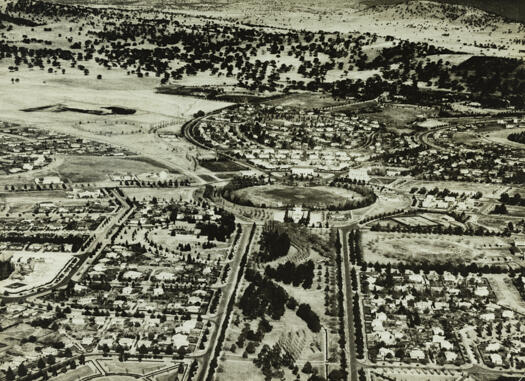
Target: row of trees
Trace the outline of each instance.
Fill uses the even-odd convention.
[[[223,242],[228,238],[229,238],[236,228],[234,215],[224,210],[220,210],[221,216],[218,222],[218,224],[214,223],[197,223],[196,227],[201,230],[201,234],[207,236],[209,240],[215,240]]]
[[[353,312],[352,310],[353,315],[354,327],[356,343],[356,348],[357,354],[359,358],[364,358],[364,341],[363,328],[364,328],[361,316],[360,307],[359,294],[355,293],[353,296]]]
[[[345,375],[344,380],[347,376],[346,345],[346,335],[345,324],[344,301],[343,280],[342,265],[342,247],[339,235],[336,231],[335,238],[335,244],[334,244],[336,251],[335,261],[336,263],[336,277],[338,290],[337,291],[337,306],[339,325],[339,344],[342,349],[340,353],[340,362],[341,368]]]
[[[251,319],[262,317],[266,314],[275,320],[279,320],[284,314],[285,310],[285,306],[288,300],[288,293],[281,287],[266,277],[262,277],[256,270],[248,269],[245,277],[250,283],[239,300],[239,306],[244,315]]]
[[[214,380],[214,376],[218,365],[218,359],[223,346],[224,341],[226,336],[226,332],[229,324],[235,301],[235,297],[231,297],[226,308],[224,321],[220,329],[220,332],[217,339],[213,354],[213,358],[210,362],[210,364],[206,381],[210,381]],[[242,278],[246,264],[250,246],[251,245],[247,245],[240,262],[239,267],[238,275],[237,279],[232,295],[235,296]],[[255,233],[256,226],[255,223],[252,226],[250,233],[249,241],[252,240]]]
[[[21,232],[6,232],[4,233],[0,233],[0,241],[4,242],[8,242],[30,244],[36,243],[39,244],[44,244],[48,243],[60,245],[71,244],[73,252],[77,252],[88,237],[87,235],[72,234],[64,235],[60,235],[52,233],[37,233],[29,235]]]
[[[311,331],[316,333],[320,331],[321,327],[319,316],[313,311],[311,309],[310,305],[303,303],[298,306],[298,307],[296,312],[297,316],[304,320]]]
[[[432,262],[406,263],[402,262],[397,264],[396,267],[402,274],[406,270],[410,270],[415,273],[423,272],[425,274],[429,274],[430,271],[435,271],[437,274],[442,275],[446,272],[456,275],[466,276],[471,273],[476,274],[500,274],[508,271],[507,267],[486,265],[479,265],[476,263],[460,264],[449,262]],[[375,262],[373,263],[363,263],[362,270],[365,273],[368,267],[373,267],[376,272],[381,272],[381,269],[391,267],[391,265],[382,263]]]
[[[459,226],[453,226],[433,225],[435,226],[409,225],[404,226],[397,224],[396,225],[390,224],[383,225],[378,223],[371,226],[371,231],[405,233],[426,234],[472,236],[507,236],[511,233],[507,230],[501,231],[492,231],[480,226],[476,227],[470,226],[465,227]],[[504,205],[497,205],[493,213],[502,214],[506,213],[506,209]],[[504,210],[499,208],[502,206]]]
[[[348,246],[349,252],[350,262],[355,265],[362,265],[363,263],[361,243],[361,234],[359,230],[355,229],[349,232],[348,237]]]

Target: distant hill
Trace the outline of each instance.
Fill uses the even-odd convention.
[[[409,2],[430,1],[453,5],[469,6],[513,20],[525,23],[525,0],[327,0],[321,1],[315,0],[199,0],[45,0],[52,2],[67,4],[101,5],[134,6],[141,5],[157,7],[170,7],[176,9],[192,9],[196,10],[203,9],[226,10],[247,8],[245,9],[259,10],[288,11],[310,9],[324,10],[329,11],[348,8],[358,9],[363,7],[396,5]],[[0,0],[0,11],[3,3],[17,0]]]
[[[493,13],[497,15],[505,17],[512,20],[523,22],[525,23],[525,0],[432,0],[441,3],[463,5],[477,8],[487,12]],[[391,5],[408,2],[406,0],[360,0],[360,4],[372,6],[375,5]]]

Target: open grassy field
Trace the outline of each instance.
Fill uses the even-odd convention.
[[[77,125],[79,121],[97,124],[116,121],[123,119],[121,115],[93,115],[75,112],[52,112],[44,110],[32,112],[25,112],[21,110],[57,104],[69,104],[82,105],[86,108],[92,108],[118,106],[136,110],[135,114],[125,116],[125,120],[142,124],[153,123],[184,117],[190,117],[196,112],[200,110],[207,112],[229,104],[222,102],[214,102],[196,98],[175,96],[155,93],[154,87],[159,83],[158,79],[130,77],[120,70],[103,71],[104,78],[100,81],[73,71],[60,74],[49,75],[39,70],[27,69],[21,69],[17,74],[21,81],[16,85],[10,85],[12,74],[7,69],[7,62],[3,62],[0,66],[0,83],[6,84],[0,88],[0,95],[5,101],[0,106],[3,118],[10,120],[21,120],[40,124],[52,122],[69,122],[73,125]],[[34,97],[34,93],[38,93],[39,97]]]
[[[14,193],[10,192],[0,192],[0,201],[14,204],[21,203],[25,203],[56,202],[60,202],[68,200],[67,193],[66,191],[58,190],[45,191],[31,192],[18,192]]]
[[[175,200],[190,201],[193,199],[193,195],[196,190],[196,188],[130,188],[123,188],[124,193],[132,199],[135,198],[140,201],[150,199],[153,197],[157,197],[157,199]]]
[[[438,181],[416,180],[408,180],[399,185],[398,189],[406,192],[410,191],[413,186],[419,188],[424,187],[428,190],[434,189],[436,187],[440,189],[447,189],[452,192],[463,193],[474,193],[481,191],[484,197],[499,197],[500,193],[508,188],[508,186],[496,184],[483,184],[481,187],[480,184],[454,181]]]
[[[274,106],[280,106],[295,107],[305,109],[323,108],[325,107],[343,105],[347,103],[347,101],[341,100],[338,101],[327,95],[311,93],[295,93],[264,102],[267,104]]]
[[[91,365],[87,364],[83,366],[80,366],[73,370],[68,370],[68,373],[61,374],[56,377],[51,378],[50,380],[55,381],[74,381],[82,379],[82,378],[96,374],[96,372]]]
[[[442,263],[465,264],[474,262],[482,264],[488,264],[501,261],[511,256],[509,249],[510,245],[508,241],[499,237],[481,237],[447,236],[412,234],[384,233],[367,231],[363,233],[363,252],[365,260],[369,262],[392,263],[406,262],[417,263]]]
[[[519,206],[507,206],[508,214],[511,216],[516,217],[520,217],[524,218],[525,216],[525,207]]]
[[[241,171],[247,168],[235,162],[223,160],[218,161],[204,161],[199,163],[201,166],[214,172],[220,172]]]
[[[166,362],[161,361],[144,361],[140,362],[136,361],[129,361],[121,362],[114,360],[97,360],[107,372],[112,373],[122,373],[137,374],[144,375],[161,369],[167,366]]]
[[[242,380],[259,381],[264,381],[265,378],[261,371],[255,366],[251,360],[243,359],[242,357],[236,358],[232,356],[226,356],[226,361],[220,363],[218,371],[216,374],[216,380],[219,381]]]
[[[446,371],[430,369],[425,369],[409,368],[407,369],[386,367],[388,368],[380,368],[374,369],[371,373],[371,380],[376,381],[388,379],[394,379],[400,381],[418,381],[423,379],[427,381],[452,381],[456,380],[460,377],[460,373],[456,371]]]
[[[107,180],[109,175],[125,175],[129,174],[136,175],[143,173],[149,173],[158,172],[166,169],[164,166],[156,165],[149,161],[138,158],[118,158],[112,157],[82,156],[69,156],[62,165],[57,168],[56,173],[64,179],[70,180],[72,182],[78,182],[82,183],[89,182],[95,182]]]
[[[155,381],[171,381],[175,380],[180,379],[182,378],[182,374],[179,373],[177,369],[165,373],[161,373],[161,374],[156,376],[155,379]]]
[[[250,200],[254,205],[266,205],[266,207],[280,207],[288,205],[323,206],[344,204],[348,200],[359,200],[363,197],[358,193],[340,188],[329,187],[325,186],[307,187],[296,187],[281,185],[265,185],[260,186],[245,188],[235,192],[236,196],[242,199]]]
[[[512,280],[505,274],[489,274],[485,276],[488,279],[492,289],[495,293],[498,300],[498,304],[500,304],[509,308],[517,311],[522,314],[525,313],[525,301],[521,297],[516,287],[512,284]]]
[[[371,119],[376,120],[381,123],[384,123],[388,127],[410,131],[410,125],[419,119],[437,115],[435,109],[412,107],[402,107],[391,104],[387,104],[378,112],[367,113],[366,116]]]
[[[500,129],[491,132],[485,135],[485,139],[492,142],[499,144],[517,148],[525,149],[525,145],[520,143],[509,140],[508,136],[513,133],[519,133],[525,131],[523,128],[514,128],[512,129]]]

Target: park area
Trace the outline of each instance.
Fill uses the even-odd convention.
[[[487,237],[459,236],[428,234],[388,233],[367,231],[363,232],[362,241],[363,253],[365,261],[373,263],[449,263],[453,265],[474,263],[481,264],[492,264],[496,262],[505,262],[511,255],[510,250],[510,244],[506,239],[499,237]]]
[[[287,206],[303,206],[313,208],[325,208],[331,206],[342,206],[348,201],[357,201],[363,198],[359,193],[341,188],[337,188],[324,186],[306,187],[297,187],[282,185],[265,185],[245,188],[235,191],[235,196],[242,200],[249,201],[256,206],[277,208]]]

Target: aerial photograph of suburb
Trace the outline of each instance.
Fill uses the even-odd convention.
[[[0,0],[0,381],[525,381],[525,0]]]

